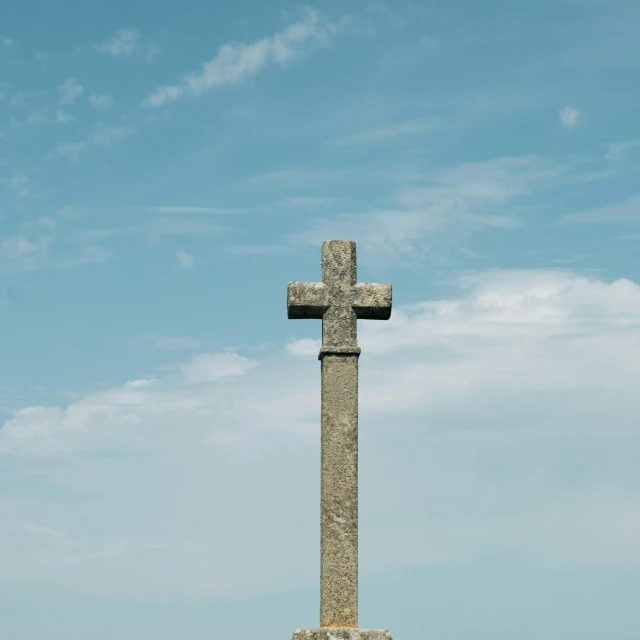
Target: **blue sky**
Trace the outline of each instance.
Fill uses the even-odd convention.
[[[320,243],[331,238],[357,241],[360,281],[392,281],[395,302],[391,321],[360,323],[360,627],[389,628],[395,638],[638,639],[637,596],[640,591],[640,474],[637,463],[640,368],[640,191],[639,4],[630,0],[324,2],[316,5],[262,2],[22,0],[3,8],[0,26],[0,417],[0,635],[13,640],[208,637],[287,639],[296,628],[318,625],[320,322],[286,320],[287,281],[320,279]]]

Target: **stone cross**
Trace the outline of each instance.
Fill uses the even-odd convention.
[[[357,319],[390,319],[393,287],[387,283],[358,283],[356,273],[356,246],[354,242],[336,240],[325,242],[322,247],[322,283],[290,282],[288,286],[288,319],[310,318],[322,320],[322,345],[319,355],[321,362],[321,559],[320,628],[358,629],[358,360],[360,352],[357,342]],[[377,637],[386,631],[360,630],[367,637]]]

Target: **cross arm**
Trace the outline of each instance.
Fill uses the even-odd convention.
[[[390,318],[392,305],[392,285],[389,283],[358,283],[353,286],[352,306],[358,319],[369,319],[386,320]]]
[[[290,282],[288,286],[287,299],[287,310],[289,319],[322,319],[324,312],[330,307],[329,292],[329,288],[324,283],[298,282]]]

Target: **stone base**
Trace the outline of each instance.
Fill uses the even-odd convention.
[[[389,630],[349,628],[336,627],[325,627],[321,628],[298,629],[294,632],[292,640],[391,640],[391,636]]]

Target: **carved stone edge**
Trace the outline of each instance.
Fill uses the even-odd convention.
[[[389,630],[383,629],[365,629],[341,627],[324,627],[320,628],[316,628],[298,629],[294,632],[292,640],[392,640]]]
[[[346,346],[348,347],[330,346],[322,346],[319,352],[318,359],[321,360],[324,356],[329,355],[353,355],[360,356],[361,352],[361,347]]]

